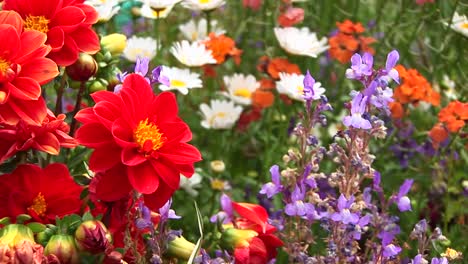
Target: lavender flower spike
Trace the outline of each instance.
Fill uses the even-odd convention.
[[[152,75],[152,82],[156,82],[167,86],[170,86],[170,81],[168,77],[166,76],[161,75],[161,73],[163,66],[159,66],[154,69],[153,68]]]
[[[210,218],[210,222],[215,223],[221,220],[223,224],[227,224],[231,222],[232,221],[233,213],[232,202],[228,195],[227,195],[223,193],[220,198],[221,208],[222,210]]]
[[[176,215],[174,210],[172,209],[170,209],[172,203],[172,199],[169,199],[166,203],[166,204],[162,206],[159,210],[161,217],[160,221],[163,222],[167,220],[168,219],[179,219],[182,217],[177,215]]]
[[[363,78],[365,76],[371,76],[373,72],[373,56],[369,53],[365,53],[362,57],[357,53],[351,57],[351,64],[352,62],[351,68],[346,69],[346,77],[349,79],[354,79],[359,80]]]
[[[269,182],[263,185],[259,193],[264,194],[269,198],[273,197],[275,195],[281,191],[283,187],[281,184],[280,179],[280,175],[279,166],[277,165],[273,165],[270,169],[271,177],[273,182]]]
[[[337,209],[339,210],[331,215],[331,219],[336,222],[341,222],[344,224],[357,224],[359,221],[359,215],[354,213],[351,213],[349,209],[354,202],[354,196],[351,196],[349,200],[342,194],[341,194],[337,202]]]
[[[432,258],[431,263],[432,264],[447,264],[449,263],[446,257],[438,258],[434,258],[436,257]]]
[[[304,216],[310,211],[315,210],[315,207],[310,203],[304,203],[304,198],[305,194],[304,193],[299,186],[296,185],[296,187],[292,193],[291,196],[291,203],[288,203],[285,207],[285,213],[290,216]]]
[[[343,122],[344,125],[348,127],[352,126],[351,127],[363,129],[371,129],[372,127],[371,122],[370,124],[369,120],[363,118],[362,116],[365,112],[367,103],[367,96],[363,97],[363,93],[358,93],[353,99],[351,105],[351,115],[344,117]]]
[[[393,68],[395,67],[397,62],[399,59],[399,55],[398,51],[394,50],[387,55],[385,70],[386,75],[392,79],[397,83],[399,83],[399,75],[397,70]]]
[[[303,91],[304,95],[303,97],[305,101],[311,102],[312,100],[316,100],[320,99],[322,94],[324,94],[325,90],[325,88],[321,87],[321,83],[319,82],[315,82],[315,80],[311,75],[308,69],[307,71],[303,81],[304,89]]]
[[[412,185],[414,180],[412,179],[408,179],[404,181],[399,190],[399,192],[396,198],[397,205],[401,213],[402,212],[407,211],[411,211],[411,206],[410,199],[406,195],[409,191]]]

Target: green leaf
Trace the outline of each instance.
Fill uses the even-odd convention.
[[[7,225],[11,223],[10,218],[8,217],[4,217],[0,219],[0,225]]]
[[[82,218],[82,221],[85,221],[94,220],[94,219],[93,215],[89,212],[88,212],[84,213],[84,214]]]
[[[26,214],[21,214],[17,216],[16,219],[16,223],[22,224],[23,223],[26,221],[30,220],[32,217]]]
[[[194,249],[191,254],[189,259],[187,262],[187,264],[193,264],[193,262],[195,258],[199,253],[203,239],[203,218],[197,205],[196,201],[194,201],[194,205],[196,210],[198,224],[200,235],[200,237],[197,242]]]
[[[40,223],[36,222],[33,222],[26,225],[31,229],[33,233],[38,233],[43,231],[46,230],[46,226]]]

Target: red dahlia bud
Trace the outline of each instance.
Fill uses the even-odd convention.
[[[79,249],[87,252],[93,254],[97,254],[104,253],[111,246],[112,240],[111,236],[104,224],[102,222],[95,220],[90,220],[82,223],[77,229],[75,233],[75,237],[76,243]]]
[[[53,235],[45,247],[44,253],[46,256],[50,255],[54,255],[60,262],[64,264],[70,264],[79,263],[79,258],[78,254],[73,237],[69,235]]]
[[[78,81],[86,81],[88,80],[97,73],[98,69],[98,65],[97,63],[91,55],[84,53],[80,53],[79,59],[73,64],[67,67],[66,68],[66,72],[69,77],[73,80]]]

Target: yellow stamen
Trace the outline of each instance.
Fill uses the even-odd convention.
[[[463,28],[468,29],[468,23],[463,23],[462,25],[461,23],[461,28]]]
[[[163,133],[161,133],[156,125],[151,122],[148,122],[148,118],[144,120],[140,121],[138,125],[133,134],[134,140],[144,152],[154,151],[160,149],[163,145],[167,138],[163,136]]]
[[[30,15],[26,17],[26,19],[24,23],[24,28],[27,29],[39,31],[43,33],[47,33],[49,29],[48,26],[49,20],[43,16],[34,16]]]
[[[170,86],[173,87],[177,88],[181,88],[186,86],[186,83],[182,81],[178,80],[170,80]]]
[[[296,88],[299,94],[303,94],[304,88],[303,86],[298,85],[297,88]]]
[[[251,91],[249,89],[245,88],[239,88],[235,90],[234,95],[237,96],[247,98],[251,98]]]
[[[0,59],[0,74],[4,75],[8,69],[9,69],[10,65],[7,61],[1,58]]]
[[[202,4],[210,3],[212,1],[210,0],[199,0],[199,3]]]
[[[42,193],[40,191],[37,196],[33,200],[32,206],[28,207],[28,210],[34,211],[37,215],[41,217],[44,216],[47,209],[47,205],[44,197]]]

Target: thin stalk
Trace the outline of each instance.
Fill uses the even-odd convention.
[[[70,127],[70,132],[69,134],[72,138],[73,136],[77,126],[77,120],[74,118],[77,113],[80,109],[83,95],[86,87],[86,82],[84,81],[83,80],[80,84],[80,88],[78,93],[77,96],[76,103],[74,109],[72,113],[72,119],[73,117]]]
[[[67,82],[68,77],[66,73],[66,71],[64,71],[63,75],[60,82],[59,86],[57,90],[57,95],[55,107],[55,111],[54,112],[56,116],[62,113],[62,106],[63,108],[62,101],[63,95],[65,86]]]

